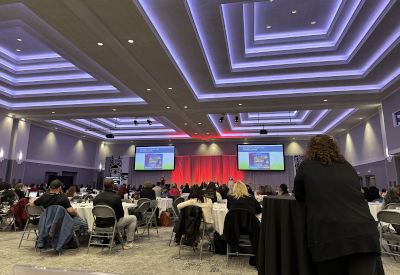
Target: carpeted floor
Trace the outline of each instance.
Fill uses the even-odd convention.
[[[13,266],[17,264],[79,270],[99,271],[117,274],[172,274],[176,275],[181,274],[257,274],[256,269],[248,265],[248,257],[242,257],[230,259],[228,264],[225,256],[212,254],[208,252],[204,253],[203,260],[199,261],[199,255],[187,248],[182,251],[182,255],[180,259],[178,257],[178,247],[173,244],[169,248],[168,243],[172,227],[159,228],[159,237],[152,229],[150,241],[147,237],[140,238],[137,242],[140,246],[138,249],[122,250],[120,246],[116,247],[109,256],[107,251],[97,247],[91,248],[88,255],[84,246],[88,243],[82,241],[80,250],[64,250],[61,256],[52,251],[45,251],[40,254],[33,249],[33,242],[25,242],[20,250],[17,248],[22,232],[0,232],[0,275],[7,274],[12,274]],[[396,275],[400,274],[400,263],[396,263],[392,258],[383,257],[386,275]]]

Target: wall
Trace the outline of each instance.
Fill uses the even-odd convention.
[[[388,147],[390,154],[400,154],[400,126],[394,128],[392,114],[395,112],[400,110],[400,90],[383,100],[382,105],[385,123],[385,127],[386,131]]]
[[[0,163],[0,179],[4,180],[6,176],[8,159],[9,150],[11,134],[13,122],[13,119],[4,115],[0,114],[0,151],[3,150],[3,158],[4,158]]]
[[[299,155],[304,154],[307,141],[302,140],[298,141],[294,140],[290,142],[284,142],[285,152],[285,159],[286,171],[282,172],[248,171],[244,171],[244,181],[247,183],[252,183],[254,187],[268,184],[276,187],[284,182],[292,189],[294,176],[293,159],[292,155]],[[99,157],[105,157],[105,176],[109,175],[109,161],[111,156],[130,156],[129,167],[129,183],[138,186],[144,183],[145,180],[149,180],[155,183],[163,176],[166,178],[167,183],[171,183],[171,171],[133,171],[134,159],[135,145],[131,144],[109,144],[105,143],[100,147]],[[217,142],[191,142],[189,141],[184,143],[176,142],[176,155],[236,155],[237,151],[237,144],[242,142],[233,142],[229,141]],[[266,143],[283,143],[279,142],[264,141]],[[144,145],[168,145],[166,144],[147,144]],[[259,144],[263,141],[257,141],[253,144]],[[135,144],[139,146],[144,144]]]
[[[394,162],[388,162],[385,157],[384,145],[382,137],[380,119],[378,113],[367,120],[361,123],[346,133],[338,137],[337,140],[340,150],[345,157],[354,167],[359,174],[363,179],[365,184],[365,176],[371,175],[375,175],[377,188],[387,188],[389,181],[397,181],[397,174]]]
[[[27,158],[24,164],[25,168],[23,180],[26,184],[36,184],[45,182],[45,172],[55,172],[61,175],[63,171],[70,172],[76,172],[77,175],[75,180],[76,184],[95,184],[98,170],[95,166],[98,144],[90,141],[80,139],[63,133],[50,131],[44,128],[38,126],[32,125],[30,131],[27,153]]]

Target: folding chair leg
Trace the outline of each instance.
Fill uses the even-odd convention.
[[[87,254],[89,253],[89,249],[91,242],[92,238],[92,234],[93,234],[91,231],[90,235],[87,249]]]
[[[174,231],[173,233],[173,230],[172,230],[170,239],[169,244],[170,247],[172,240]]]

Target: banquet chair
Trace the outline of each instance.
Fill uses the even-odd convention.
[[[137,219],[137,226],[136,230],[138,231],[138,228],[140,228],[147,225],[147,222],[145,218],[145,214],[150,208],[150,200],[144,200],[146,201],[142,201],[137,207],[133,209],[129,208],[128,211],[130,215],[135,215]]]
[[[400,208],[400,203],[390,203],[386,205],[385,208],[386,209],[395,209]]]
[[[138,207],[139,206],[144,202],[150,202],[151,200],[147,198],[140,198],[137,203]]]
[[[93,244],[101,246],[105,246],[109,248],[109,252],[110,254],[114,243],[115,236],[117,236],[120,240],[123,249],[123,239],[121,233],[117,227],[117,221],[116,216],[114,210],[110,207],[106,205],[97,205],[93,207],[92,212],[94,219],[92,232],[90,234],[87,251],[89,254],[89,249],[91,244]],[[109,227],[100,227],[96,225],[96,220],[99,218],[114,218],[114,225]],[[92,237],[101,238],[107,238],[110,242],[106,244],[96,242],[92,242]]]
[[[26,211],[28,215],[28,219],[26,222],[24,230],[20,240],[18,248],[20,248],[22,243],[22,241],[34,241],[35,243],[35,250],[37,246],[37,241],[39,229],[38,226],[40,217],[44,210],[41,206],[30,206],[28,203],[26,206]],[[29,237],[32,231],[35,233],[36,238],[33,240],[34,239],[29,239]],[[24,239],[25,235],[26,233],[27,235],[26,239]]]
[[[145,211],[143,214],[143,219],[145,220],[146,224],[142,234],[143,235],[147,228],[148,239],[150,236],[149,231],[152,226],[153,228],[153,225],[154,223],[157,231],[157,236],[159,233],[158,234],[157,218],[159,217],[156,217],[156,211],[158,207],[158,201],[156,200],[151,200],[149,205],[149,209],[151,209],[151,211]]]
[[[395,211],[391,210],[383,210],[379,212],[378,211],[377,216],[378,220],[381,226],[379,228],[381,251],[382,254],[387,254],[396,257],[394,256],[400,257],[400,235],[393,231],[387,226],[383,226],[383,223],[387,223],[400,226],[400,212]],[[389,248],[389,251],[387,251],[382,242],[385,241]]]
[[[177,205],[183,202],[184,202],[184,198],[180,197],[174,201],[172,205],[172,209],[174,221],[174,224],[179,218],[179,213],[180,213],[178,209]],[[169,246],[170,246],[172,241],[174,230],[172,229],[170,240],[169,242]]]

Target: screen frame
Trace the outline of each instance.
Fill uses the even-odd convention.
[[[285,147],[283,143],[271,143],[267,144],[237,144],[237,150],[236,154],[237,160],[237,170],[240,171],[250,171],[269,172],[285,172],[286,170],[285,151]],[[283,158],[283,170],[264,170],[246,169],[239,169],[239,157],[238,153],[239,145],[251,146],[258,145],[264,146],[267,145],[280,145],[282,146]]]
[[[174,171],[176,166],[176,146],[174,145],[163,145],[157,146],[151,145],[147,145],[145,146],[135,146],[135,153],[134,160],[133,169],[136,173],[136,171],[140,172],[145,171],[143,172],[152,171]],[[146,169],[141,170],[137,170],[136,167],[136,160],[137,148],[140,147],[138,148],[151,147],[174,147],[174,168],[172,169],[150,169],[146,170]]]

